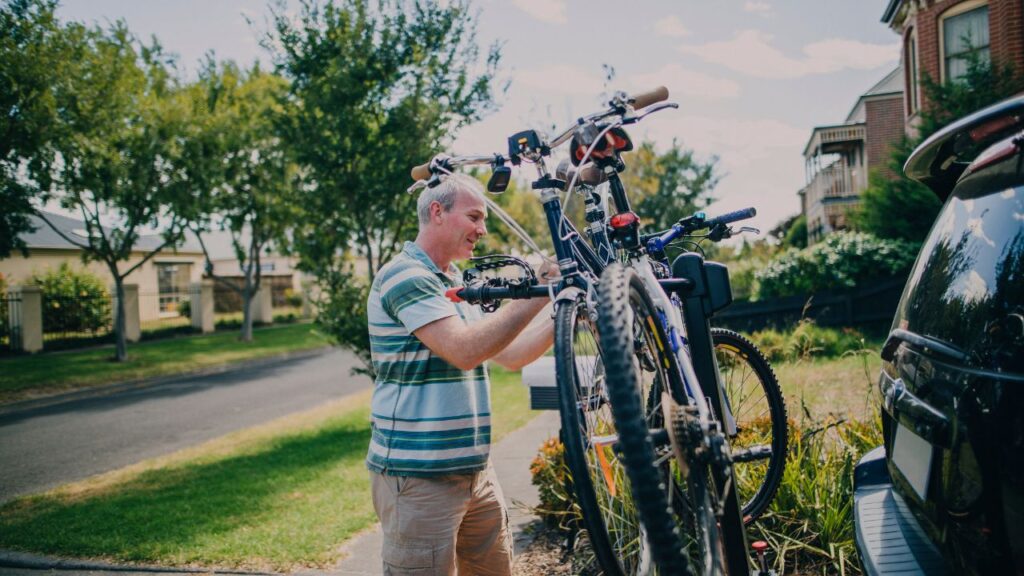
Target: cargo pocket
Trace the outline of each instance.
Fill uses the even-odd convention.
[[[404,546],[391,544],[386,546],[382,551],[382,557],[385,568],[385,576],[407,574],[433,574],[434,560],[433,548],[428,547],[422,547]]]

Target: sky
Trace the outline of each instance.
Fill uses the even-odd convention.
[[[766,231],[783,219],[800,211],[798,191],[806,182],[802,152],[814,126],[842,123],[859,96],[899,64],[898,36],[879,20],[888,0],[694,0],[613,2],[604,0],[476,0],[473,5],[479,11],[477,37],[483,46],[499,41],[502,47],[501,79],[511,81],[509,90],[498,97],[499,110],[454,136],[451,153],[488,153],[504,151],[506,136],[527,128],[567,127],[575,118],[602,108],[601,94],[608,90],[643,91],[664,83],[680,108],[657,113],[629,130],[635,142],[650,138],[663,150],[676,141],[704,160],[717,157],[722,178],[713,193],[716,200],[706,212],[711,215],[750,206],[756,207],[759,215],[750,223]],[[268,12],[266,0],[62,0],[61,18],[102,24],[122,18],[139,37],[156,36],[165,49],[178,55],[180,68],[190,76],[206,52],[242,63],[271,62],[257,40]],[[603,65],[610,65],[616,71],[610,83],[605,84]]]

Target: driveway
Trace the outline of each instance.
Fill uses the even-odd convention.
[[[367,388],[373,383],[367,378],[349,376],[349,369],[359,362],[354,356],[341,350],[331,350],[315,356],[288,360],[211,375],[175,379],[150,386],[1,415],[0,422],[0,502],[22,495],[41,491],[198,444],[233,431],[260,424],[288,414],[305,410]]]

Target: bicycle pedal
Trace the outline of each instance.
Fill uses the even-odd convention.
[[[760,460],[766,460],[771,458],[772,454],[772,449],[770,445],[757,445],[746,448],[732,451],[732,459],[734,463],[750,462]]]

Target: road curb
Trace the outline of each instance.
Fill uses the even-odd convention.
[[[324,354],[336,348],[332,346],[323,346],[317,348],[280,354],[273,356],[251,360],[242,360],[170,375],[132,380],[106,385],[102,385],[0,405],[0,417],[78,400],[109,395],[125,391],[145,388],[168,383],[183,379],[227,373],[231,371],[265,367],[274,364],[290,360],[310,358]]]
[[[173,568],[149,565],[123,565],[35,555],[16,551],[0,550],[0,567],[39,570],[73,571],[134,572],[173,574],[211,574],[257,576],[272,576],[276,573],[246,571],[225,569],[197,568],[184,567],[180,568]]]

